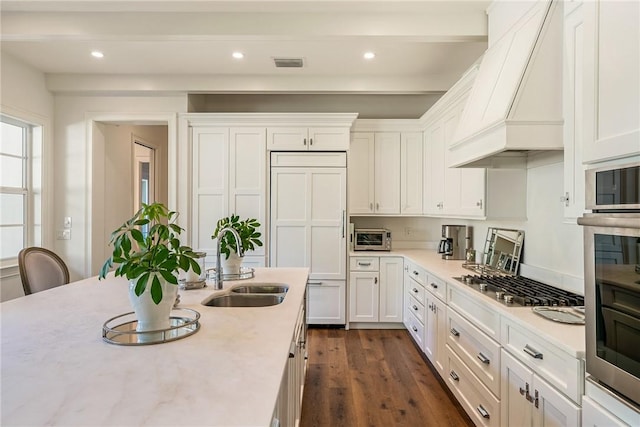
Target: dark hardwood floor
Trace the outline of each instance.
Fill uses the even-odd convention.
[[[330,427],[447,426],[474,426],[471,421],[422,357],[406,330],[355,330],[310,328],[308,332],[308,366],[302,408],[301,427]]]

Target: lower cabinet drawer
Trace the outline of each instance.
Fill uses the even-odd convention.
[[[405,308],[405,315],[406,321],[405,325],[407,329],[421,350],[424,351],[424,325],[412,314],[408,308]]]
[[[453,286],[447,286],[448,295],[447,302],[450,307],[458,311],[458,313],[464,313],[464,317],[494,340],[500,341],[500,315],[499,313],[477,299],[469,295]]]
[[[436,277],[429,273],[427,282],[424,287],[433,294],[443,301],[447,300],[446,299],[446,282]]]
[[[500,396],[500,372],[501,360],[500,345],[485,334],[460,315],[454,310],[447,310],[447,343],[452,349],[494,395]]]
[[[481,382],[467,367],[447,344],[447,366],[446,370],[447,374],[446,381],[449,387],[476,426],[496,427],[500,426],[500,402]]]
[[[419,302],[411,295],[407,294],[405,298],[406,304],[406,309],[408,309],[423,325],[425,322],[425,310],[424,305]]]

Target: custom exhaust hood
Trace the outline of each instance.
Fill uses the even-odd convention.
[[[563,150],[562,73],[562,8],[559,1],[534,1],[532,8],[525,14],[499,39],[489,47],[485,53],[456,131],[448,148],[447,167],[526,167],[527,157],[534,151]]]

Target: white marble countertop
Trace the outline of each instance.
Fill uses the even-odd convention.
[[[447,282],[448,286],[454,286],[479,301],[492,307],[503,316],[516,322],[552,343],[574,357],[583,359],[585,355],[585,329],[583,325],[575,325],[558,323],[544,318],[534,313],[530,307],[508,307],[495,300],[470,289],[453,278],[471,273],[462,267],[463,261],[444,260],[435,250],[413,249],[400,249],[388,252],[378,251],[359,251],[351,252],[349,256],[402,256],[407,258],[434,275]]]
[[[181,291],[181,306],[201,312],[201,329],[195,334],[175,342],[135,347],[119,346],[103,342],[101,333],[103,324],[108,318],[132,311],[128,301],[128,281],[111,277],[99,283],[96,277],[13,300],[1,304],[1,423],[4,426],[29,425],[91,426],[91,425],[134,426],[153,425],[207,426],[269,426],[288,356],[298,314],[303,300],[309,270],[305,268],[256,269],[256,278],[239,282],[225,282],[225,291],[213,291],[211,287],[198,290]],[[235,285],[253,282],[278,282],[291,286],[282,304],[259,308],[219,308],[202,306],[199,302],[214,292],[224,292]]]

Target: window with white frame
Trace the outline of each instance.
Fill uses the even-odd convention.
[[[41,144],[34,137],[34,133],[41,134],[41,129],[11,117],[0,115],[0,261],[8,261],[17,258],[18,253],[22,248],[40,243],[41,216],[40,211],[41,189]]]

